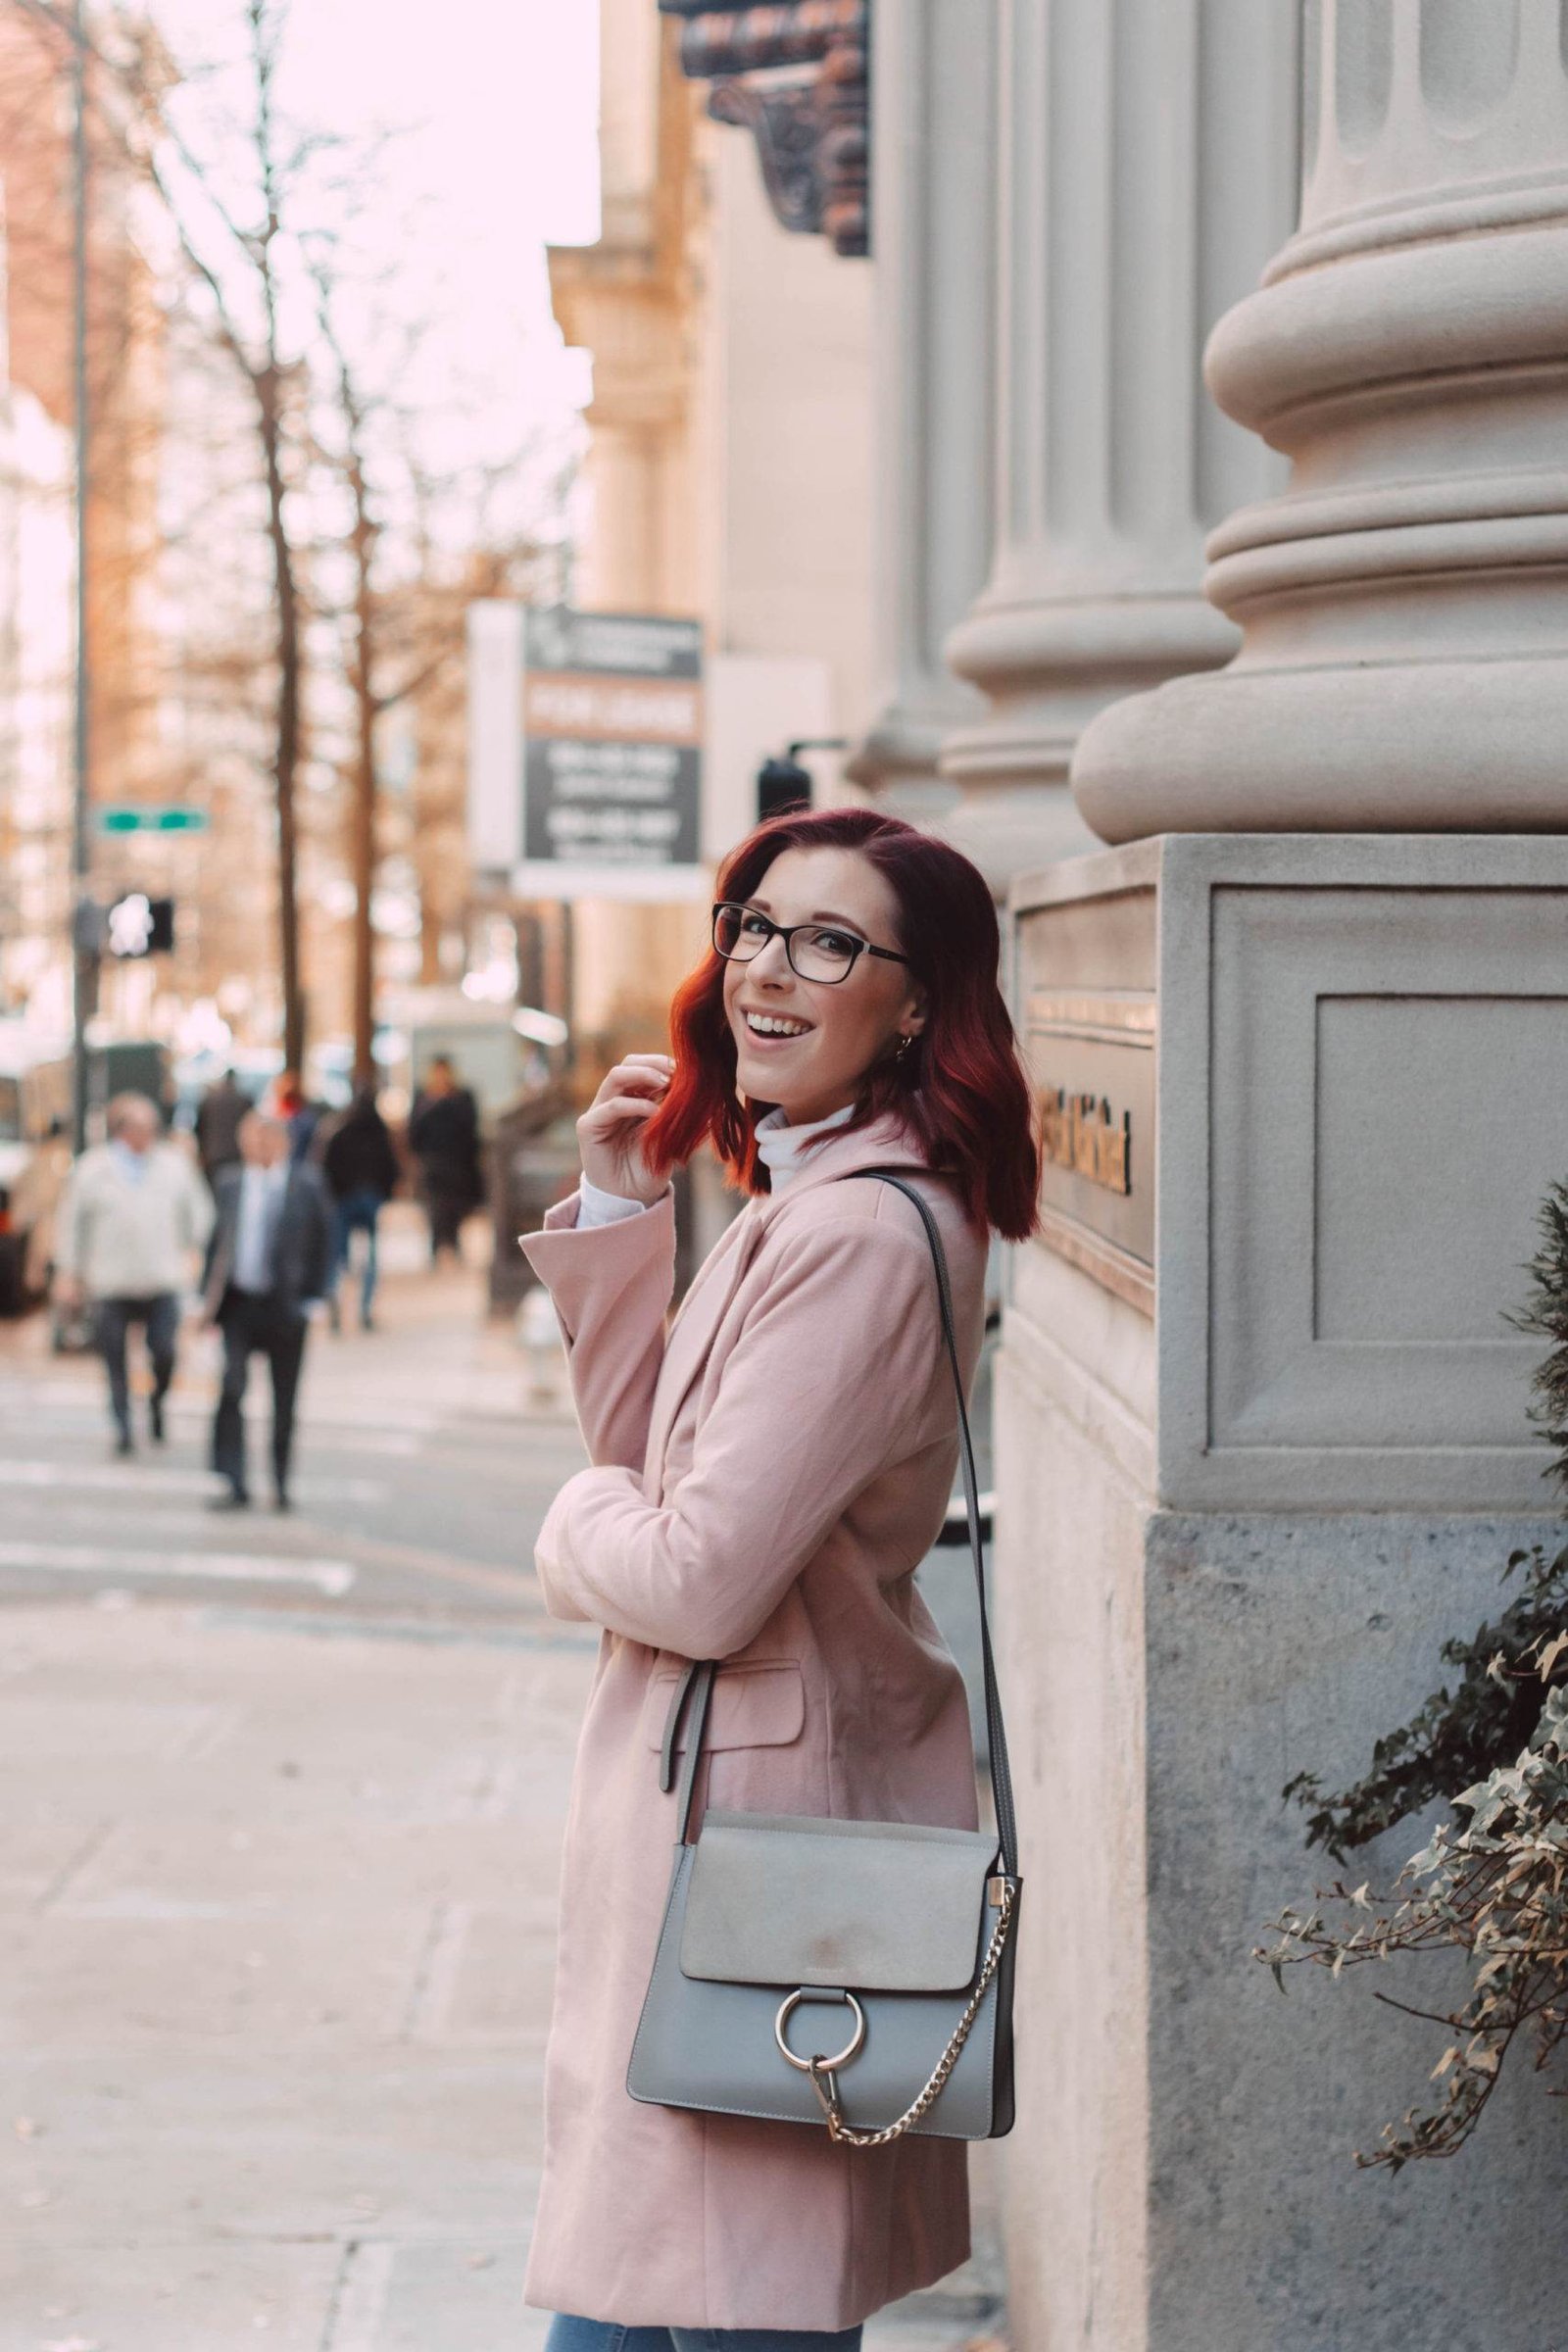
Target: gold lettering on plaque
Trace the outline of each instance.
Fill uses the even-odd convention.
[[[1110,1191],[1125,1196],[1131,1192],[1130,1112],[1123,1111],[1118,1122],[1107,1100],[1089,1093],[1069,1094],[1066,1090],[1048,1087],[1042,1091],[1042,1141],[1046,1158]]]

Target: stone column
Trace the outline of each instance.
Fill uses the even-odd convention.
[[[1297,0],[1004,0],[999,154],[1000,369],[996,548],[989,585],[948,643],[953,667],[986,693],[990,710],[949,735],[942,765],[965,796],[950,830],[996,879],[1089,842],[1066,786],[1079,730],[1107,701],[1185,670],[1223,663],[1237,637],[1200,594],[1203,531],[1273,480],[1273,460],[1203,400],[1199,361],[1207,328],[1254,280],[1294,218]]]
[[[1460,1979],[1401,1972],[1277,1992],[1250,1949],[1334,1875],[1281,1790],[1303,1770],[1344,1788],[1444,1678],[1441,1644],[1490,1617],[1509,1553],[1561,1541],[1529,1394],[1542,1347],[1513,1328],[1541,1200],[1561,1172],[1568,1075],[1568,93],[1559,0],[1321,0],[1305,14],[1306,215],[1261,290],[1226,317],[1210,343],[1210,378],[1227,407],[1295,460],[1288,491],[1242,507],[1210,539],[1212,591],[1246,635],[1230,667],[1164,683],[1103,710],[1081,735],[1072,779],[1084,814],[1123,845],[1018,879],[1011,900],[1017,1024],[1050,1121],[1039,1236],[1014,1253],[997,1381],[998,1598],[1009,1703],[1028,1723],[1017,1779],[1025,1882],[1036,1890],[1019,1938],[1020,2120],[1005,2165],[1010,2318],[1018,2342],[1106,2352],[1399,2352],[1450,2343],[1538,2352],[1561,2330],[1551,2237],[1568,2186],[1568,2140],[1527,2067],[1505,2083],[1464,2160],[1367,2177],[1348,2161],[1419,2099],[1446,2034],[1376,1998],[1444,2010]],[[1349,1879],[1389,1889],[1428,1825],[1408,1819],[1357,1856]]]
[[[958,797],[936,773],[943,734],[980,714],[981,698],[946,666],[943,642],[984,583],[991,552],[994,348],[994,137],[999,0],[900,0],[878,12],[873,56],[873,213],[875,256],[875,407],[878,428],[879,709],[846,772],[904,813],[924,819],[938,814]]]
[[[1210,538],[1207,594],[1246,633],[1228,669],[1118,705],[1085,735],[1073,772],[1078,805],[1099,834],[1117,841],[1168,830],[1568,830],[1568,34],[1557,0],[1322,0],[1308,14],[1306,179],[1301,223],[1253,293],[1222,320],[1209,345],[1207,378],[1220,405],[1293,461],[1285,494],[1236,511]]]

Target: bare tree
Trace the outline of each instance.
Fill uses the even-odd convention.
[[[377,856],[376,727],[386,702],[379,693],[375,561],[382,530],[372,492],[367,447],[368,402],[336,325],[331,268],[319,250],[313,257],[319,327],[332,367],[332,390],[339,431],[338,463],[349,503],[347,543],[352,584],[345,669],[354,714],[348,851],[350,878],[355,893],[352,972],[353,1073],[356,1086],[372,1082],[375,977],[371,903]]]
[[[284,351],[279,318],[278,245],[287,205],[307,155],[301,146],[288,155],[280,137],[274,99],[279,44],[287,8],[270,0],[244,0],[253,109],[250,132],[258,206],[250,220],[237,220],[208,186],[207,195],[226,230],[233,252],[249,267],[260,307],[260,332],[246,332],[228,296],[223,275],[202,256],[176,202],[169,203],[184,252],[213,296],[220,335],[252,393],[263,466],[275,605],[277,678],[273,770],[277,828],[279,949],[285,1064],[298,1069],[305,1054],[305,1004],[299,948],[296,790],[302,743],[303,671],[301,585],[288,513],[289,390],[298,373]]]
[[[280,121],[275,90],[288,0],[243,0],[245,115],[236,131],[245,169],[221,176],[205,171],[172,129],[148,165],[187,264],[208,292],[216,335],[248,389],[257,437],[271,571],[275,662],[271,761],[276,822],[279,960],[285,1063],[298,1069],[305,1049],[306,1002],[301,965],[298,886],[297,787],[304,747],[304,543],[291,526],[290,492],[303,461],[301,452],[308,403],[305,359],[291,348],[282,325],[288,254],[297,247],[308,172],[324,142],[291,134]],[[216,229],[216,251],[197,223]],[[237,198],[227,192],[232,178],[244,192]]]
[[[345,496],[347,518],[341,546],[349,564],[344,615],[344,675],[352,708],[348,847],[354,895],[353,1011],[354,1069],[360,1084],[374,1077],[375,932],[371,906],[378,854],[378,727],[387,712],[406,703],[450,702],[453,684],[464,676],[466,608],[472,598],[533,591],[558,568],[558,552],[529,531],[509,538],[485,531],[489,494],[529,460],[527,451],[437,480],[418,457],[416,421],[399,402],[420,337],[386,318],[351,347],[339,315],[351,284],[337,241],[322,236],[312,243],[320,342],[329,364],[331,444],[319,452],[336,473]],[[455,566],[442,564],[427,520],[436,506],[472,516],[475,538]],[[454,712],[446,732],[457,741],[463,732]],[[389,546],[396,563],[382,563]]]
[[[267,776],[275,812],[284,1057],[299,1066],[307,1030],[301,946],[327,953],[301,928],[313,869],[341,858],[352,883],[353,1056],[360,1078],[372,1074],[378,866],[406,852],[416,876],[425,976],[434,976],[437,938],[464,909],[462,710],[466,604],[475,596],[560,594],[564,495],[547,440],[444,470],[429,460],[434,439],[459,448],[449,384],[421,403],[409,361],[433,334],[408,320],[409,289],[369,266],[386,248],[381,138],[367,148],[300,133],[283,119],[276,90],[289,0],[227,0],[225,62],[178,74],[149,34],[138,49],[133,23],[114,49],[94,55],[157,120],[135,162],[158,191],[185,265],[176,309],[181,348],[206,348],[237,388],[240,423],[216,427],[224,459],[243,453],[220,517],[196,498],[182,576],[220,564],[211,599],[190,598],[177,695],[194,719],[195,764]],[[378,801],[380,722],[399,704],[411,706],[417,779],[394,820]],[[70,19],[68,0],[0,0],[60,24]],[[342,782],[341,798],[304,789],[329,776]],[[237,532],[246,536],[242,560],[223,554]],[[381,189],[372,220],[366,189]]]

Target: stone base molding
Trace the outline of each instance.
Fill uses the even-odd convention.
[[[1006,1693],[1030,1732],[1017,1762],[1023,1867],[1037,1909],[1019,1946],[1019,2131],[1003,2150],[1012,2340],[1071,2352],[1544,2352],[1562,2337],[1557,2270],[1542,2258],[1568,2189],[1562,2112],[1524,2064],[1462,2161],[1367,2178],[1349,2162],[1415,2099],[1447,2035],[1381,2005],[1375,1982],[1293,1981],[1288,2001],[1250,1954],[1272,1921],[1335,1875],[1280,1792],[1303,1769],[1343,1788],[1443,1677],[1441,1643],[1501,1607],[1499,1576],[1512,1549],[1562,1540],[1528,1385],[1544,1344],[1512,1328],[1544,1188],[1562,1173],[1568,1065],[1568,840],[1234,834],[1154,838],[1019,878],[1011,895],[1013,1008],[1046,1135],[1041,1234],[1011,1252],[996,1391],[997,1589]],[[1410,1822],[1354,1868],[1385,1887],[1425,1834]],[[1390,1974],[1388,1991],[1422,2003],[1430,1987]]]

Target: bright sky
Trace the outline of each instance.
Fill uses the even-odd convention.
[[[543,245],[591,241],[597,233],[598,0],[294,0],[285,52],[284,99],[293,119],[355,139],[397,129],[398,218],[387,221],[387,255],[411,300],[451,322],[454,370],[514,411],[517,424],[553,421],[587,396],[582,356],[564,354],[550,316]],[[153,9],[179,61],[217,60],[233,53],[242,0],[153,0]]]

